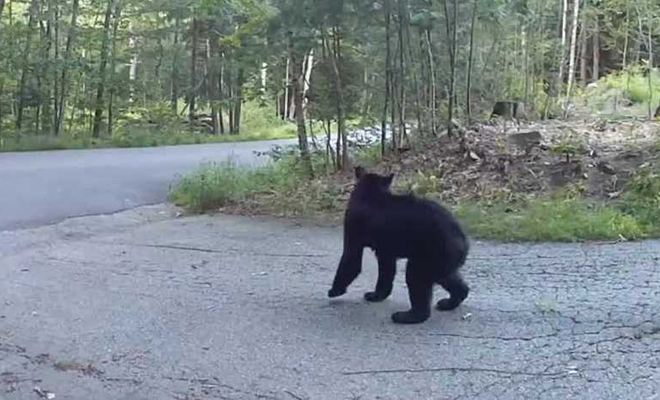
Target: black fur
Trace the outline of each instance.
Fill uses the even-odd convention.
[[[376,302],[385,300],[391,293],[396,270],[396,259],[407,258],[406,278],[411,306],[410,311],[393,313],[392,318],[395,323],[421,323],[429,318],[433,284],[439,284],[450,293],[450,297],[439,301],[435,307],[439,310],[452,310],[459,306],[468,295],[469,289],[457,270],[465,263],[469,248],[469,241],[459,224],[449,211],[435,202],[410,195],[394,195],[389,190],[394,175],[384,176],[367,172],[359,166],[354,170],[358,181],[350,198],[344,221],[344,250],[331,288],[328,293],[329,298],[343,295],[349,286],[361,272],[363,249],[370,246],[377,256],[379,272],[375,290],[364,295],[367,301]]]

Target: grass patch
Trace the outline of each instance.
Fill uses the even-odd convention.
[[[199,131],[190,131],[188,126],[169,114],[169,107],[156,107],[152,110],[137,110],[117,119],[116,129],[111,137],[91,138],[88,132],[74,129],[69,135],[56,136],[33,135],[26,132],[19,136],[15,134],[0,136],[0,152],[36,151],[74,149],[108,148],[152,147],[161,146],[232,142],[284,139],[297,137],[296,124],[283,121],[271,113],[269,108],[261,107],[254,102],[246,102],[243,109],[243,122],[240,134],[231,135],[227,134],[216,136]],[[148,124],[143,121],[158,121],[157,124]]]
[[[88,138],[55,137],[49,136],[23,136],[19,139],[15,138],[2,138],[0,146],[0,152],[19,152],[76,149],[121,148],[166,146],[251,141],[284,139],[296,137],[295,127],[284,126],[275,128],[266,132],[216,136],[199,134],[190,134],[184,133],[165,135],[151,132],[137,128],[127,134],[117,135],[110,138],[100,138],[96,139]]]
[[[593,205],[582,199],[572,199],[566,200],[547,198],[533,200],[516,210],[509,205],[500,204],[494,205],[487,205],[477,202],[462,204],[457,208],[456,213],[470,235],[485,239],[520,242],[565,242],[611,240],[635,240],[647,237],[650,233],[647,226],[639,221],[635,216],[627,213],[615,206]]]
[[[653,111],[660,101],[660,71],[653,69],[649,72],[643,70],[642,66],[632,66],[620,71],[607,75],[599,80],[596,86],[587,89],[583,96],[588,102],[593,111],[617,115],[623,108],[625,115],[645,116],[648,114],[649,102]],[[625,101],[628,100],[630,104]]]
[[[559,195],[549,196],[516,203],[466,201],[455,207],[456,214],[470,235],[477,238],[513,242],[558,242],[636,240],[660,236],[660,200],[653,200],[631,191],[621,205],[609,205],[595,204],[581,198],[564,198]],[[311,216],[319,213],[337,217],[344,209],[351,186],[345,178],[335,183],[331,182],[328,176],[312,181],[306,180],[292,157],[255,169],[245,169],[230,161],[218,164],[208,164],[182,179],[170,192],[169,200],[194,212],[201,212],[218,209],[227,206],[237,206],[249,204],[250,208],[277,214]]]
[[[175,204],[186,208],[194,212],[202,212],[242,203],[256,195],[266,193],[275,194],[279,193],[283,194],[292,187],[298,174],[290,158],[276,163],[272,163],[255,169],[250,169],[237,165],[234,161],[230,160],[220,163],[211,163],[203,165],[196,171],[184,177],[171,188],[168,199]]]
[[[580,192],[569,188],[560,192],[530,199],[518,195],[511,201],[505,199],[489,201],[462,201],[455,209],[456,214],[472,237],[509,242],[558,242],[636,240],[660,236],[660,174],[649,168],[639,171],[619,204],[602,204],[582,198]],[[170,200],[195,212],[202,212],[232,206],[278,215],[314,216],[331,217],[340,222],[352,184],[352,175],[324,174],[311,181],[305,178],[295,154],[281,153],[277,161],[256,169],[245,169],[230,161],[218,164],[208,164],[182,179],[170,192]],[[397,191],[409,191],[435,198],[442,190],[439,179],[432,177],[424,180],[417,176],[412,185],[404,183]],[[362,157],[369,159],[369,152]]]

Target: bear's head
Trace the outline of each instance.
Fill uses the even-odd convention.
[[[390,174],[386,176],[367,172],[362,166],[357,166],[355,169],[355,175],[357,182],[356,187],[356,191],[365,192],[369,194],[381,194],[390,193],[390,188],[395,174]]]

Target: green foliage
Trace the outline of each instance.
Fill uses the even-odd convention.
[[[248,136],[266,139],[271,139],[295,137],[297,133],[295,123],[286,122],[279,118],[272,112],[273,108],[270,104],[262,106],[256,101],[250,101],[243,104],[243,114],[244,122],[242,125],[242,129]]]
[[[331,120],[337,117],[337,102],[339,97],[337,89],[335,74],[331,59],[329,58],[322,58],[318,63],[315,68],[308,94],[310,101],[310,117],[322,120]],[[364,69],[349,47],[342,50],[342,56],[338,66],[340,70],[344,100],[344,106],[345,118],[349,119],[357,115],[359,110],[361,95],[361,86]]]
[[[238,167],[232,161],[221,164],[210,164],[204,166],[194,173],[181,179],[170,194],[169,200],[180,206],[185,206],[195,211],[204,211],[235,203],[243,199],[252,188],[249,172]]]
[[[562,155],[566,157],[567,161],[569,161],[571,157],[584,152],[587,151],[588,147],[584,136],[577,133],[571,130],[563,133],[559,141],[551,145],[549,149],[551,153]]]
[[[489,205],[482,203],[466,203],[457,208],[457,214],[470,234],[480,238],[506,241],[535,242],[541,241],[570,242],[589,240],[618,240],[624,238],[628,240],[640,239],[652,233],[636,216],[628,214],[614,206],[593,205],[582,199],[544,198],[531,201],[515,209],[510,205],[505,204]]]
[[[407,182],[407,190],[411,191],[417,195],[422,196],[434,197],[434,196],[439,194],[442,190],[442,180],[438,178],[435,174],[426,174],[420,171],[418,171],[414,178]]]
[[[367,166],[375,164],[381,160],[381,144],[377,143],[366,147],[357,152],[356,157],[358,163],[362,165]]]
[[[639,66],[633,66],[626,69],[606,76],[599,81],[595,88],[589,93],[593,96],[612,96],[612,93],[619,93],[634,103],[643,103],[648,102],[652,95],[653,100],[656,101],[660,98],[660,73],[656,68],[651,71],[652,92],[649,89],[649,77],[644,75],[643,68]]]
[[[117,120],[111,137],[91,138],[88,130],[74,130],[60,137],[25,133],[19,136],[14,130],[4,132],[1,137],[0,152],[70,149],[119,147],[144,147],[192,144],[282,139],[296,137],[295,125],[281,120],[271,113],[269,108],[260,106],[255,102],[245,102],[243,109],[245,121],[240,135],[226,135],[214,136],[198,130],[191,132],[187,123],[183,120],[173,115],[168,104],[164,102],[156,103],[147,108],[136,107],[125,113]]]
[[[279,162],[270,164],[256,169],[249,169],[241,167],[231,160],[218,164],[214,163],[205,165],[189,175],[182,178],[170,191],[169,200],[180,206],[183,206],[195,212],[207,211],[229,205],[234,205],[245,201],[253,195],[266,191],[278,191],[285,192],[290,189],[300,173],[292,159],[288,158]]]

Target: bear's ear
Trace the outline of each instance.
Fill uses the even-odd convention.
[[[355,176],[358,180],[362,178],[365,174],[366,173],[365,169],[361,166],[357,166],[354,170],[355,170]]]
[[[385,177],[385,184],[388,189],[389,189],[392,183],[394,176],[394,174],[392,173]]]

